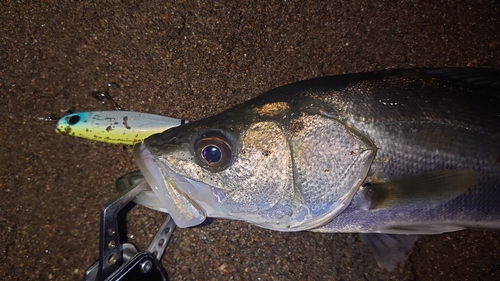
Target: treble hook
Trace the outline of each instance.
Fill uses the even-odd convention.
[[[105,92],[92,92],[92,97],[100,101],[103,105],[107,99],[111,104],[111,105],[115,107],[116,110],[123,110],[123,108],[115,101],[114,101],[109,92],[110,89],[113,85],[119,88],[121,87],[116,83],[112,82],[108,83],[107,82],[107,87]]]

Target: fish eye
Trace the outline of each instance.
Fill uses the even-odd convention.
[[[78,115],[74,115],[70,117],[67,120],[68,124],[70,125],[74,125],[80,121],[80,116]]]
[[[204,160],[209,163],[215,163],[219,162],[222,158],[222,153],[220,148],[214,145],[210,145],[203,148],[201,153]]]
[[[202,136],[194,145],[196,157],[202,165],[212,171],[217,171],[222,169],[225,165],[229,163],[232,153],[232,148],[229,141],[222,133],[218,132],[210,132],[202,135]]]

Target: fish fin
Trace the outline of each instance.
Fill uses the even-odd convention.
[[[465,229],[486,230],[500,230],[500,222],[494,220],[476,221],[471,221],[457,220],[455,221],[442,221],[438,223],[414,223],[410,225],[396,225],[388,226],[382,229],[379,229],[380,232],[395,234],[416,235],[426,234],[424,235],[433,234],[440,234],[449,232],[453,232]]]
[[[394,270],[398,264],[403,264],[409,255],[409,252],[418,236],[414,235],[397,235],[391,234],[369,233],[361,233],[360,236],[361,241],[368,246],[371,250],[380,268],[390,271]]]
[[[409,207],[413,207],[435,205],[439,205],[448,201],[466,192],[469,188],[477,183],[480,173],[470,169],[458,169],[456,170],[440,170],[400,179],[388,182],[365,185],[361,187],[360,191],[367,201],[367,209],[385,209],[402,206]]]
[[[384,232],[388,232],[392,234],[405,235],[440,234],[448,232],[452,232],[462,230],[468,228],[460,224],[460,222],[442,222],[444,223],[426,224],[399,225],[389,226],[381,230]]]
[[[443,79],[451,80],[467,84],[488,88],[496,90],[500,90],[500,70],[483,68],[440,68],[436,69],[429,69],[424,71],[426,74]]]

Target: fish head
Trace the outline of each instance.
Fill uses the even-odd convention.
[[[303,106],[299,103],[276,101],[268,103],[246,104],[207,119],[194,122],[151,136],[133,149],[137,164],[149,184],[178,226],[187,227],[200,224],[208,217],[242,220],[270,229],[284,231],[296,231],[310,229],[324,225],[346,207],[366,176],[377,149],[369,139],[323,110]]]

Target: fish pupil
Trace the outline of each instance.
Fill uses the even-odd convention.
[[[76,115],[74,115],[70,117],[68,121],[69,124],[72,125],[73,125],[79,122],[80,120],[80,116]]]
[[[219,162],[222,158],[222,153],[220,149],[217,146],[211,145],[207,146],[202,150],[202,155],[205,160],[209,163],[215,163]]]

